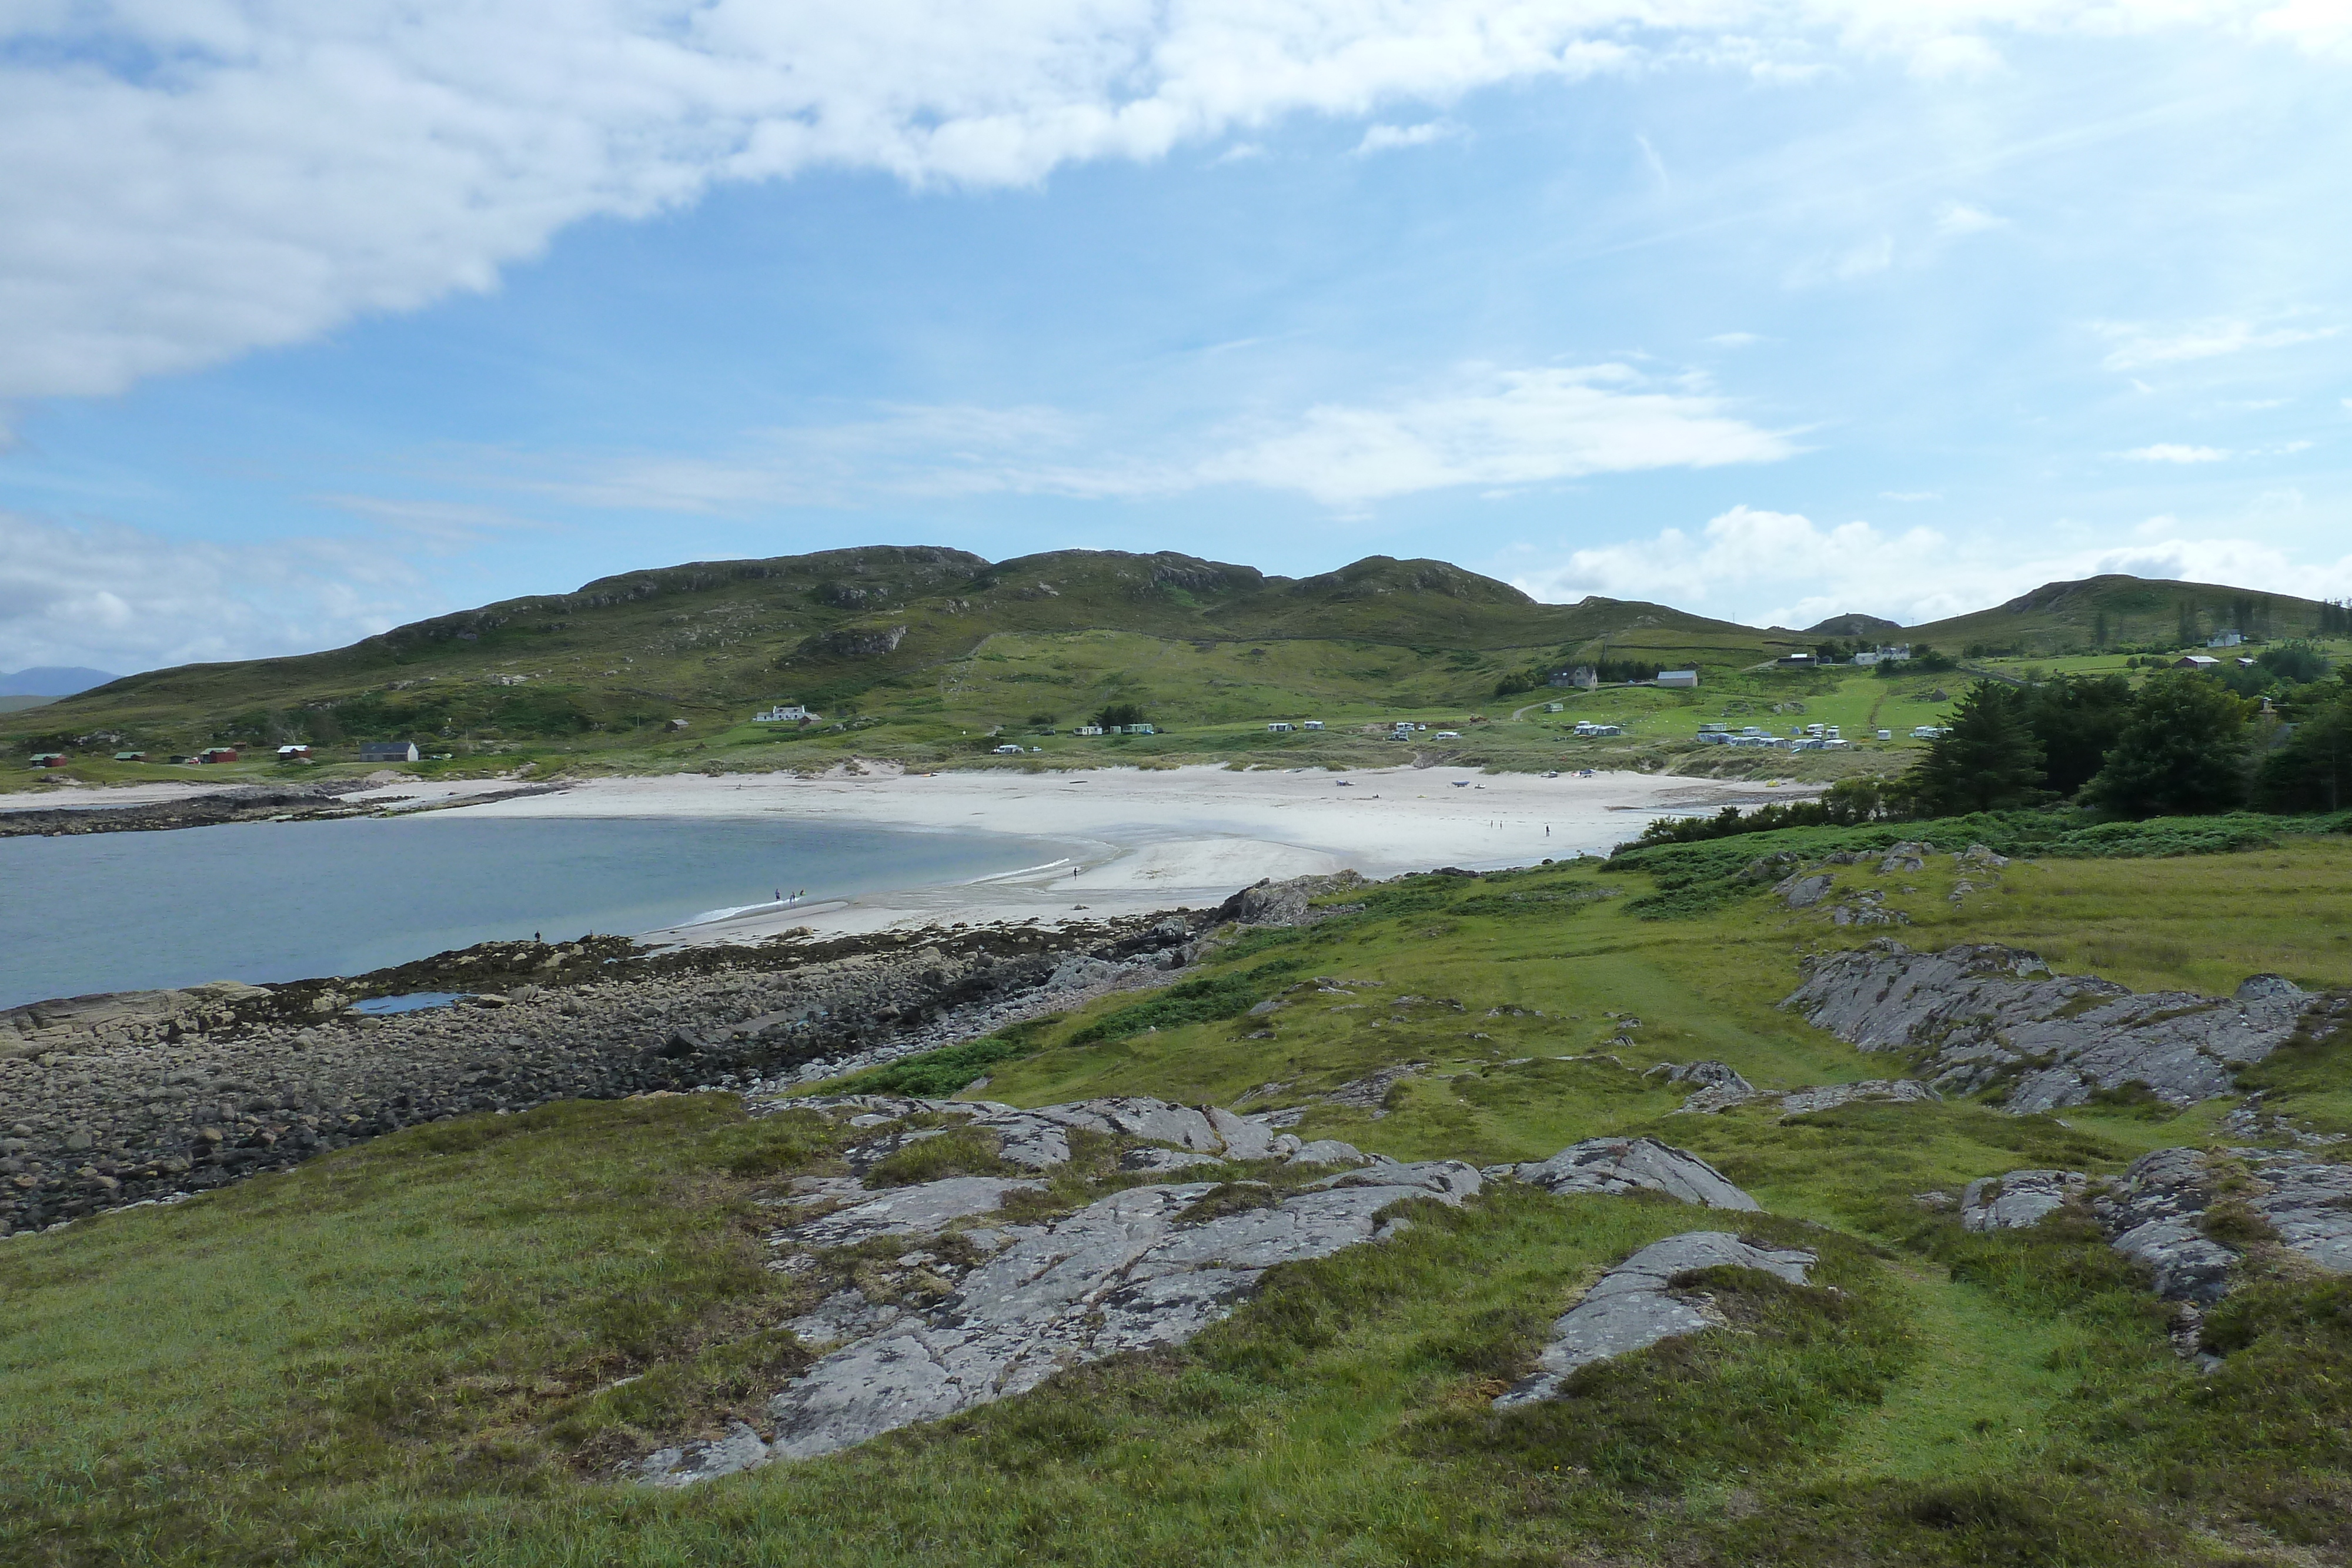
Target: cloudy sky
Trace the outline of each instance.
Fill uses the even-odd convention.
[[[16,0],[0,20],[0,663],[137,667],[330,646],[415,617],[641,566],[879,542],[953,544],[993,558],[1073,546],[1186,551],[1302,575],[1372,553],[1446,558],[1559,601],[1601,592],[1788,625],[1857,610],[1917,622],[2101,570],[2352,595],[2352,0]]]

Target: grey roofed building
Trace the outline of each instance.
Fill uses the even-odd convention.
[[[418,748],[413,742],[362,742],[360,748],[360,758],[362,762],[415,762],[420,759]]]

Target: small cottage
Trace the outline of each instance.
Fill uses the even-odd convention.
[[[420,759],[419,750],[413,742],[399,741],[395,742],[362,742],[360,747],[360,758],[362,762],[380,763],[414,763]]]

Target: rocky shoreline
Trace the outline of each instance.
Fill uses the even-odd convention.
[[[0,810],[0,837],[74,836],[109,832],[161,831],[256,821],[331,821],[352,817],[398,815],[561,792],[570,786],[558,782],[529,783],[504,790],[415,804],[407,796],[378,795],[356,805],[345,798],[379,789],[389,778],[382,773],[363,778],[249,785],[193,793],[177,799],[120,806],[97,802],[49,809],[33,808]]]
[[[485,944],[366,976],[260,987],[225,982],[186,990],[112,994],[33,1004],[0,1013],[0,1235],[29,1233],[106,1209],[190,1195],[411,1125],[471,1113],[521,1111],[551,1101],[740,1085],[764,1078],[815,1078],[972,1038],[1020,1018],[1074,1006],[1106,990],[1152,983],[1191,957],[1197,936],[1235,909],[1181,911],[1083,925],[962,927],[821,940],[802,933],[751,946],[651,951],[622,938]],[[464,993],[459,1004],[380,1017],[352,1011],[358,1000],[423,992]]]

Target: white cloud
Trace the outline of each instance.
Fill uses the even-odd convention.
[[[1431,121],[1407,126],[1375,124],[1367,129],[1352,152],[1357,156],[1366,156],[1381,152],[1426,145],[1461,134],[1458,128],[1443,121]]]
[[[1473,486],[1488,490],[1611,473],[1777,461],[1799,450],[1789,434],[1754,426],[1692,377],[1657,383],[1622,364],[1525,370],[1472,367],[1444,389],[1377,403],[1317,405],[1298,415],[1231,426],[1172,449],[1103,458],[1090,455],[1115,445],[1088,422],[1050,408],[892,407],[866,421],[756,432],[726,455],[562,455],[525,459],[488,454],[479,479],[597,507],[745,516],[793,506],[856,506],[877,498],[1020,494],[1102,499],[1160,497],[1226,484],[1302,493],[1323,504],[1350,509],[1404,495]]]
[[[35,0],[0,26],[0,398],[114,392],[143,376],[204,366],[256,347],[300,342],[353,319],[494,287],[502,268],[537,255],[567,225],[593,215],[635,218],[695,200],[715,182],[782,178],[817,166],[880,171],[921,186],[1027,185],[1075,161],[1158,158],[1307,112],[1352,120],[1454,101],[1481,87],[1656,67],[1755,71],[1759,61],[1811,69],[1828,49],[1904,60],[1927,75],[1992,68],[1994,35],[2201,30],[2224,40],[2276,36],[2314,52],[2346,47],[2336,0],[1434,0],[1410,7],[1375,0],[884,0],[858,5],[740,0],[482,0],[462,5],[368,0],[302,7],[254,0]]]
[[[1744,348],[1769,340],[1761,335],[1744,331],[1736,331],[1713,335],[1704,340],[1707,344],[1727,348]]]
[[[2175,517],[2151,518],[2130,544],[2038,555],[1958,539],[1922,527],[1895,534],[1861,520],[1824,528],[1803,516],[1740,507],[1718,515],[1695,534],[1673,528],[1643,540],[1570,550],[1555,564],[1521,570],[1511,580],[1524,591],[1549,601],[1568,601],[1589,594],[1654,601],[1748,623],[1804,627],[1843,612],[1869,613],[1913,624],[1995,606],[2044,583],[2112,573],[2210,582],[2307,597],[2333,597],[2352,591],[2352,554],[2329,561],[2299,560],[2277,546],[2239,538],[2196,539],[2156,536],[2178,528]]]
[[[1879,498],[1907,504],[1939,500],[1943,498],[1942,493],[1934,491],[1915,491],[1909,492],[1885,491],[1879,493]]]
[[[2131,460],[2186,465],[2223,461],[2231,455],[2225,450],[2206,446],[2174,444],[2157,444],[2120,453],[2121,456]]]
[[[1932,79],[1982,77],[1999,73],[2006,64],[1997,49],[1984,37],[1958,32],[1935,37],[1920,41],[1911,51],[1910,65],[1914,74]]]
[[[1934,222],[1937,232],[1948,236],[1959,236],[2007,226],[2007,220],[1962,203],[1948,202],[1938,208]]]
[[[418,573],[376,540],[281,539],[246,545],[183,540],[110,523],[76,528],[0,510],[0,668],[76,664],[124,673],[184,663],[299,653],[344,643],[438,608]]]
[[[1729,413],[1723,400],[1701,392],[1648,390],[1645,380],[1621,364],[1582,368],[1484,371],[1453,391],[1379,406],[1323,405],[1313,409],[1290,427],[1247,441],[1196,467],[1199,479],[1301,491],[1328,505],[1352,507],[1397,496],[1463,486],[1508,486],[1636,470],[1777,461],[1798,450],[1785,434],[1760,429]]]
[[[2139,323],[2095,323],[2095,329],[2118,345],[2103,361],[2106,369],[2126,371],[2160,364],[2188,362],[2252,350],[2282,348],[2337,336],[2341,327],[2264,326],[2242,319],[2217,319],[2168,328],[2153,328]]]

